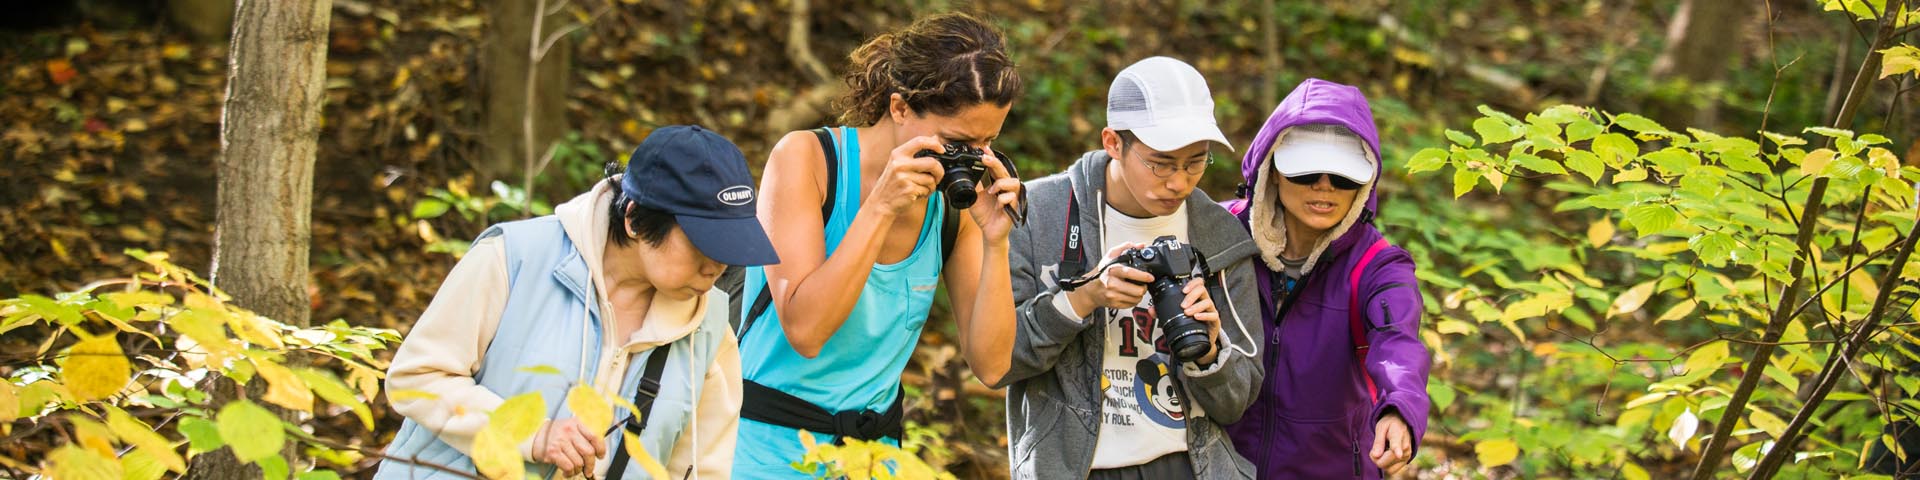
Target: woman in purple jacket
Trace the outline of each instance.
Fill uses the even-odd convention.
[[[1380,478],[1406,468],[1426,427],[1429,400],[1425,389],[1431,356],[1418,337],[1422,305],[1413,262],[1405,250],[1389,245],[1371,222],[1378,211],[1375,187],[1381,172],[1378,135],[1368,102],[1358,88],[1311,78],[1292,91],[1267,120],[1243,159],[1241,199],[1223,203],[1249,228],[1261,252],[1256,276],[1261,290],[1267,342],[1262,353],[1267,373],[1261,393],[1239,422],[1227,428],[1238,450],[1256,466],[1262,479]]]

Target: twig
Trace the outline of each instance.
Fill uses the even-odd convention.
[[[789,22],[786,48],[789,58],[798,63],[802,70],[811,75],[817,83],[827,84],[834,81],[832,73],[813,53],[810,43],[810,2],[806,0],[791,0],[792,9],[788,16]]]

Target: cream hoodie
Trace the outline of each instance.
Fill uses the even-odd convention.
[[[471,442],[488,421],[488,414],[505,400],[498,394],[476,384],[473,378],[498,326],[507,299],[508,277],[504,246],[498,235],[476,242],[450,273],[435,297],[393,357],[387,381],[389,391],[415,390],[432,395],[392,400],[395,410],[425,427],[462,453],[470,453]],[[693,472],[692,478],[723,479],[730,476],[742,394],[737,339],[729,333],[705,373],[700,404],[664,466],[675,475]],[[621,378],[634,355],[689,335],[705,316],[709,295],[678,301],[656,294],[641,328],[618,345],[610,337],[601,358],[581,360],[598,362],[598,377],[587,380],[600,392],[622,392]],[[602,312],[612,312],[602,264],[609,222],[606,210],[612,199],[609,181],[618,181],[618,176],[557,207],[554,212],[590,270]],[[611,462],[615,442],[608,441],[609,452],[598,460],[594,477],[602,476]],[[521,452],[531,460],[534,439],[521,444]],[[613,331],[612,315],[602,315],[602,331]]]

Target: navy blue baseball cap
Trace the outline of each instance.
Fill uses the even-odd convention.
[[[708,257],[728,265],[750,266],[778,264],[778,257],[756,215],[754,182],[742,153],[733,143],[720,135],[697,126],[670,126],[655,130],[632,152],[622,181],[622,189],[639,205],[660,210],[674,215],[679,226],[695,246]]]

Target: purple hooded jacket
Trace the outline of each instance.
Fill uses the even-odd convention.
[[[1415,278],[1415,265],[1406,250],[1388,245],[1369,262],[1355,292],[1349,285],[1353,269],[1366,249],[1383,236],[1370,222],[1379,209],[1373,185],[1363,187],[1364,210],[1331,232],[1339,236],[1319,249],[1291,306],[1276,291],[1284,277],[1265,261],[1279,254],[1263,250],[1256,274],[1261,291],[1266,344],[1261,354],[1267,374],[1260,394],[1239,421],[1227,428],[1237,450],[1255,465],[1262,479],[1380,479],[1381,473],[1369,456],[1377,420],[1395,410],[1406,420],[1416,446],[1425,431],[1430,404],[1426,389],[1431,356],[1418,337],[1423,306]],[[1311,78],[1292,91],[1275,109],[1247,150],[1241,169],[1247,185],[1258,186],[1276,141],[1287,128],[1309,124],[1339,124],[1360,135],[1370,148],[1379,179],[1379,139],[1365,95],[1353,87]],[[1357,360],[1347,312],[1353,295],[1362,295],[1366,333],[1371,349],[1363,365]],[[1247,225],[1253,210],[1244,199],[1222,202]],[[1360,369],[1364,368],[1379,388],[1379,404],[1372,404]],[[1272,194],[1255,194],[1263,189],[1243,188],[1249,198],[1270,199]]]

